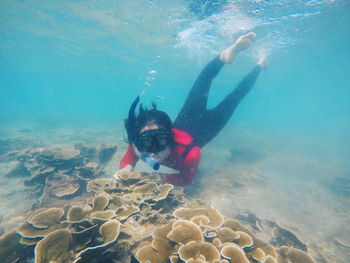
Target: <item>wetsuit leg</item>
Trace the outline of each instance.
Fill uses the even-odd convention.
[[[209,91],[212,81],[217,75],[223,66],[224,64],[218,56],[207,65],[202,71],[196,80],[184,104],[173,125],[174,127],[185,131],[189,133],[193,136],[200,130],[201,132],[201,123],[203,122],[203,118],[206,113],[206,109]]]
[[[261,66],[257,65],[239,84],[230,94],[226,96],[224,100],[214,108],[210,110],[207,110],[205,118],[206,124],[203,128],[201,133],[196,133],[196,141],[198,146],[203,147],[207,143],[213,139],[222,129],[226,125],[240,101],[247,95],[252,88],[258,76],[261,71]]]

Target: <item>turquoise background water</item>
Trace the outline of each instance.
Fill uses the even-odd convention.
[[[137,93],[142,89],[150,70],[157,70],[156,79],[143,100],[151,102],[157,95],[166,98],[159,102],[160,108],[167,111],[174,118],[182,104],[195,78],[205,64],[242,33],[253,31],[257,33],[257,40],[253,47],[239,57],[234,65],[225,67],[216,80],[211,91],[209,105],[213,105],[226,95],[244,75],[253,67],[259,50],[266,50],[269,69],[262,74],[253,91],[238,108],[232,122],[243,122],[253,129],[268,132],[288,132],[339,139],[348,145],[349,139],[350,90],[348,84],[350,47],[350,3],[345,1],[210,1],[199,10],[200,1],[10,1],[3,0],[0,5],[1,33],[0,69],[1,95],[1,125],[25,121],[51,125],[65,123],[118,122],[126,116],[128,106]]]
[[[232,43],[242,34],[253,31],[257,34],[257,39],[250,48],[242,53],[232,65],[225,66],[213,83],[209,96],[209,107],[216,106],[254,66],[261,52],[266,54],[268,69],[262,72],[253,89],[238,107],[229,123],[218,137],[203,149],[199,172],[188,193],[197,195],[229,216],[238,211],[250,210],[261,217],[276,220],[305,234],[305,240],[328,247],[334,246],[333,237],[350,237],[349,221],[350,129],[350,4],[349,0],[271,1],[201,1],[161,0],[75,1],[1,0],[0,8],[0,138],[21,136],[56,144],[72,146],[76,141],[85,139],[95,143],[116,142],[120,148],[115,159],[106,171],[106,176],[111,176],[118,168],[118,163],[127,145],[122,143],[122,124],[131,102],[144,87],[146,82],[152,84],[141,100],[146,104],[154,100],[174,119],[201,69],[222,50]],[[31,206],[15,191],[18,200],[7,196],[1,199],[1,206],[15,210]],[[1,184],[3,193],[15,188],[17,181],[4,177]],[[336,251],[345,261],[349,254]],[[148,73],[153,70],[158,73],[152,75]]]

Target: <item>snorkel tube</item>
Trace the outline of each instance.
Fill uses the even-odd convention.
[[[131,105],[128,113],[127,126],[127,132],[129,144],[134,142],[135,134],[135,114],[134,114],[136,107],[140,100],[140,95],[138,95]]]
[[[135,135],[135,114],[134,114],[136,107],[140,100],[140,98],[143,93],[143,91],[141,94],[137,96],[130,107],[128,115],[128,137],[129,143],[134,143]],[[141,155],[140,159],[142,160],[149,165],[152,169],[157,170],[160,168],[160,164],[159,163],[155,158],[145,155]]]
[[[146,155],[141,155],[141,160],[142,160],[149,165],[152,169],[157,170],[159,170],[160,166],[159,162],[154,158]]]

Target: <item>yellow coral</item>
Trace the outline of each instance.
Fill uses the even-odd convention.
[[[59,223],[60,219],[62,218],[64,214],[64,210],[60,208],[49,208],[34,215],[28,219],[28,223],[32,225],[33,227],[38,228],[47,228],[54,225]]]
[[[249,263],[249,261],[246,256],[243,250],[237,245],[233,244],[229,244],[229,245],[224,246],[221,251],[221,255],[226,259],[227,259],[236,263]]]
[[[143,247],[136,252],[135,257],[140,263],[166,263],[168,259],[168,256],[164,255],[150,246],[147,246]]]
[[[202,226],[204,226],[214,228],[216,228],[222,225],[224,221],[223,217],[222,216],[217,209],[211,208],[201,208],[195,209],[185,208],[181,208],[174,211],[173,215],[179,218],[187,220],[190,220],[195,217],[198,216],[204,215],[205,216],[209,219],[209,223]]]
[[[198,225],[190,221],[184,220],[179,220],[173,224],[172,229],[167,236],[167,238],[179,244],[185,244],[191,241],[203,241],[203,235]]]
[[[191,241],[186,244],[181,246],[178,251],[178,252],[180,259],[186,261],[192,258],[196,259],[202,256],[205,258],[205,262],[207,262],[212,263],[212,262],[220,259],[220,254],[216,247],[213,245],[209,243],[203,242]]]
[[[36,245],[35,250],[35,263],[39,263],[56,262],[68,263],[70,258],[69,251],[69,244],[71,239],[71,235],[68,229],[60,229],[50,233]]]
[[[240,234],[227,227],[223,227],[217,230],[218,237],[222,243],[229,242],[231,242],[240,238]]]
[[[121,225],[119,221],[114,219],[115,220],[110,220],[101,225],[101,226],[99,231],[103,238],[103,244],[100,246],[106,245],[116,240],[120,232],[120,227]]]

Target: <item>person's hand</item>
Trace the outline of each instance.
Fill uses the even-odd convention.
[[[119,181],[120,179],[120,175],[125,172],[131,172],[132,170],[132,166],[130,165],[126,165],[125,167],[117,171],[113,176],[114,179]]]

